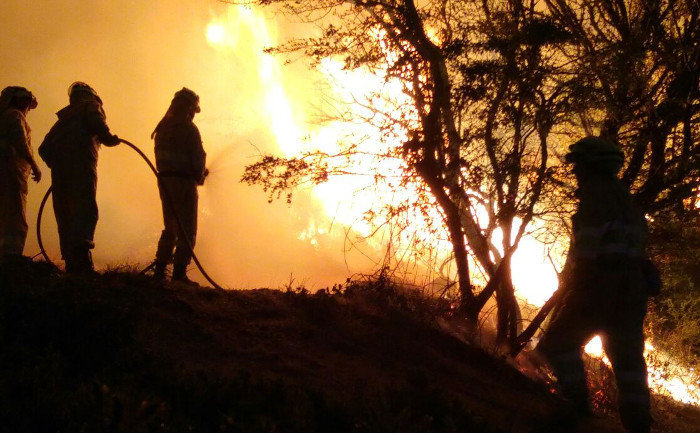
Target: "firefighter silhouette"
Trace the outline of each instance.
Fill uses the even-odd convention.
[[[38,183],[41,178],[41,172],[34,158],[31,145],[31,132],[26,117],[29,111],[37,107],[37,101],[33,94],[24,87],[12,86],[4,88],[0,94],[0,258],[5,259],[22,256],[28,231],[26,216],[26,206],[28,187],[28,177],[31,170],[33,179]]]
[[[69,105],[57,112],[58,119],[45,138],[39,149],[40,155],[51,170],[53,205],[58,227],[61,253],[68,273],[94,273],[91,251],[94,247],[94,235],[98,217],[98,210],[96,199],[98,151],[101,143],[111,147],[119,144],[119,137],[110,133],[101,99],[94,89],[82,82],[75,82],[69,88]]]
[[[191,260],[196,239],[197,227],[198,197],[197,186],[202,185],[208,173],[205,167],[206,157],[199,131],[193,120],[196,113],[200,112],[198,95],[189,89],[183,88],[176,92],[166,113],[153,132],[152,137],[155,141],[156,166],[159,173],[158,183],[162,204],[164,227],[158,245],[155,262],[154,277],[160,280],[164,279],[168,263],[172,260],[173,264],[172,280],[193,284],[187,277],[187,267]]]
[[[573,233],[570,248],[562,274],[562,288],[565,292],[561,302],[537,347],[538,352],[547,359],[557,378],[562,393],[579,413],[590,414],[586,376],[581,356],[583,347],[596,333],[601,336],[605,350],[611,362],[619,392],[618,406],[623,424],[629,432],[649,432],[651,420],[649,411],[650,403],[646,365],[643,356],[644,346],[643,323],[646,312],[648,298],[656,288],[650,286],[646,270],[649,264],[645,258],[646,220],[634,204],[630,193],[616,176],[623,164],[623,154],[617,145],[599,137],[587,137],[572,145],[566,157],[568,163],[572,163],[578,186],[576,193],[579,203],[572,221]]]

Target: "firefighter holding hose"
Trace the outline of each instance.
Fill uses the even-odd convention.
[[[198,198],[197,186],[202,186],[209,171],[205,168],[206,156],[199,131],[193,120],[196,113],[200,112],[199,99],[198,95],[190,89],[184,88],[176,92],[166,113],[153,132],[152,137],[155,141],[155,154],[158,173],[158,183],[162,204],[164,227],[159,241],[154,264],[154,279],[164,280],[168,263],[173,262],[172,280],[188,284],[196,284],[187,278],[187,267],[191,261],[196,238],[197,226]]]
[[[41,178],[41,172],[34,158],[31,145],[30,130],[26,118],[28,111],[37,107],[37,101],[33,94],[24,87],[12,86],[4,88],[0,94],[0,259],[4,261],[22,257],[28,230],[26,218],[26,206],[28,187],[27,183],[30,170],[34,181],[38,182]]]
[[[102,101],[96,91],[84,82],[75,82],[69,88],[69,105],[57,112],[58,120],[52,127],[39,148],[40,155],[51,170],[54,212],[57,221],[61,253],[65,263],[66,272],[76,274],[90,274],[94,273],[91,251],[94,247],[94,235],[98,217],[98,209],[96,199],[98,151],[101,143],[110,146],[115,146],[120,142],[119,138],[111,133],[107,123]]]
[[[623,163],[623,154],[619,147],[608,140],[596,137],[587,137],[572,145],[566,159],[573,167],[578,186],[576,193],[579,203],[572,220],[573,234],[567,259],[562,274],[564,293],[561,303],[538,345],[537,351],[546,358],[555,373],[562,393],[572,404],[575,411],[584,415],[590,414],[586,376],[581,356],[584,345],[597,333],[601,336],[605,351],[611,362],[619,392],[618,406],[623,424],[629,432],[644,433],[651,431],[650,401],[645,360],[643,356],[644,346],[643,323],[647,307],[647,299],[659,289],[660,282],[645,254],[646,220],[634,204],[630,192],[616,176]]]

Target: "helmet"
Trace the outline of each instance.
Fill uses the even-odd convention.
[[[0,100],[4,101],[3,106],[11,106],[16,103],[23,99],[30,99],[29,108],[32,109],[36,108],[38,104],[36,97],[27,89],[25,87],[17,86],[11,86],[4,88],[0,94]]]
[[[76,100],[79,96],[88,95],[97,100],[102,105],[102,100],[94,89],[87,84],[81,81],[77,81],[70,85],[68,91],[69,97],[71,101]]]
[[[182,103],[195,108],[195,112],[199,113],[201,110],[199,106],[199,96],[193,91],[185,87],[175,93],[173,99],[172,103]]]
[[[573,163],[592,168],[595,167],[601,171],[617,173],[623,165],[624,155],[619,146],[608,140],[600,137],[588,136],[569,146],[569,153],[567,153],[565,159],[567,163]]]

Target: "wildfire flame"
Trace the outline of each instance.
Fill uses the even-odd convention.
[[[214,18],[205,29],[205,36],[211,47],[222,50],[236,50],[244,33],[246,42],[253,41],[259,76],[263,84],[266,119],[281,151],[287,156],[298,155],[303,149],[318,149],[331,153],[339,150],[336,143],[349,133],[366,138],[359,142],[359,149],[374,153],[380,141],[379,131],[367,125],[332,122],[319,126],[304,125],[307,116],[288,97],[285,89],[281,64],[276,58],[263,52],[265,48],[273,46],[278,42],[274,27],[260,10],[252,6],[230,6],[227,16]],[[392,193],[371,188],[375,180],[371,177],[356,176],[351,177],[332,177],[325,184],[314,187],[314,194],[323,206],[325,218],[352,228],[365,236],[369,234],[373,227],[362,219],[363,214],[376,203],[394,202],[399,203],[415,198],[416,190],[408,188]],[[525,238],[513,258],[513,276],[518,296],[534,306],[541,306],[557,288],[557,276],[552,263],[547,263],[544,248],[533,239]],[[654,393],[666,395],[685,403],[700,405],[700,376],[691,368],[685,368],[647,342],[645,353],[649,371],[649,384]],[[341,64],[331,59],[325,59],[318,68],[331,84],[330,88],[338,97],[364,95],[379,91],[386,92],[398,102],[403,96],[399,84],[359,70],[344,70]],[[384,173],[401,173],[401,161],[384,160],[358,155],[358,164],[377,169]],[[299,239],[306,240],[317,246],[319,236],[328,233],[327,224],[320,223],[323,219],[320,215],[317,221],[311,221],[307,229],[299,234]],[[611,365],[604,353],[600,337],[595,337],[585,346],[585,352]],[[449,243],[444,239],[435,239],[434,244],[444,251],[449,251]]]
[[[700,375],[692,368],[688,368],[678,364],[668,355],[657,349],[647,340],[644,355],[647,365],[649,386],[654,393],[667,396],[684,403],[700,406]],[[604,352],[601,337],[595,336],[584,348],[586,355],[602,360],[609,368],[611,364]]]

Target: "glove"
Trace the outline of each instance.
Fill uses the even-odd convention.
[[[42,174],[38,167],[34,166],[36,167],[32,167],[32,177],[34,181],[38,183],[41,180]]]
[[[108,146],[115,146],[120,143],[120,138],[116,135],[112,135],[104,144]]]

